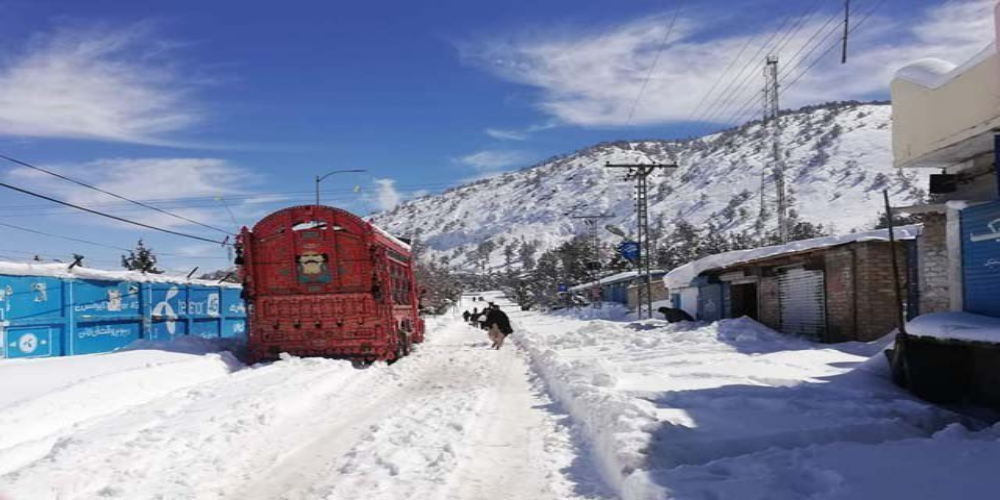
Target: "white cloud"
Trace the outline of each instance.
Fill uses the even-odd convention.
[[[400,203],[402,199],[401,194],[396,190],[395,185],[396,181],[393,179],[374,179],[377,186],[377,195],[376,199],[379,205],[379,209],[383,211],[390,210]]]
[[[44,167],[70,177],[83,180],[92,185],[134,200],[150,201],[152,205],[193,220],[230,230],[235,229],[226,207],[215,197],[248,192],[248,187],[259,182],[257,175],[245,169],[230,164],[224,160],[211,158],[117,158],[99,160],[81,164]],[[50,194],[58,199],[93,208],[141,222],[167,228],[185,227],[202,230],[188,222],[126,202],[108,195],[26,168],[16,168],[5,177],[16,185]],[[108,224],[109,220],[82,213],[81,222]],[[230,209],[236,206],[230,201]],[[76,213],[67,208],[68,213]]]
[[[496,139],[505,140],[513,140],[522,141],[527,139],[533,133],[550,129],[555,128],[556,124],[552,121],[541,124],[531,125],[522,129],[508,129],[488,128],[484,131],[487,135]]]
[[[521,141],[527,139],[527,133],[518,130],[508,129],[487,128],[484,133],[496,139],[505,140],[516,140]]]
[[[494,172],[518,166],[524,166],[531,160],[531,155],[527,152],[515,150],[484,150],[461,157],[455,160],[458,163],[470,167],[481,173]]]
[[[667,26],[666,16],[651,16],[599,32],[580,32],[538,36],[519,34],[458,46],[464,60],[511,81],[542,90],[538,107],[561,122],[585,126],[618,126],[628,124],[630,110],[651,66]],[[929,8],[908,18],[898,12],[889,17],[875,15],[852,35],[848,64],[840,66],[838,57],[831,53],[782,96],[782,107],[792,107],[820,101],[885,96],[892,74],[903,64],[922,57],[939,57],[959,63],[975,54],[993,40],[992,0],[959,0],[948,5]],[[745,33],[724,37],[712,36],[713,19],[708,14],[680,18],[644,92],[631,124],[646,125],[687,120],[708,90],[750,38],[753,42],[741,58],[748,59],[769,33]],[[794,68],[794,55],[821,26],[832,10],[803,21],[802,27],[778,52],[782,68]],[[746,70],[747,87],[733,100],[724,121],[733,119],[732,112],[757,96],[764,80],[757,69]],[[831,37],[812,56],[818,55],[837,40],[836,26],[830,25]],[[863,10],[855,16],[855,23],[867,12]],[[797,72],[785,78],[789,84]],[[734,68],[743,68],[742,59]],[[735,70],[726,77],[732,80]]]
[[[191,100],[192,79],[182,75],[167,57],[169,44],[154,39],[146,25],[136,25],[123,29],[65,29],[37,37],[18,53],[4,53],[0,67],[0,134],[16,136],[107,140],[151,144],[171,144],[166,135],[194,124],[202,118],[202,112]]]

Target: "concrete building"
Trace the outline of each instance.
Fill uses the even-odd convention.
[[[968,61],[956,63],[934,59],[922,59],[900,69],[891,83],[893,110],[893,150],[895,166],[906,169],[934,169],[939,173],[932,176],[929,189],[934,201],[924,205],[902,208],[903,212],[922,215],[925,232],[917,251],[921,290],[920,312],[965,311],[1000,317],[1000,180],[997,173],[997,145],[1000,140],[1000,55],[995,42],[983,40],[984,49]]]
[[[905,169],[935,169],[928,187],[934,201],[923,205],[903,208],[904,212],[922,215],[926,234],[918,246],[917,265],[920,278],[920,316],[908,327],[910,335],[898,337],[891,357],[895,381],[927,400],[943,403],[969,403],[1000,407],[1000,328],[995,318],[1000,318],[1000,123],[1000,55],[995,41],[983,40],[984,49],[966,62],[922,59],[900,69],[891,83],[893,107],[893,152],[896,166]],[[1000,33],[1000,2],[994,13],[996,33]]]

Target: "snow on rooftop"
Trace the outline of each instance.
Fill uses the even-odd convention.
[[[897,71],[894,78],[903,80],[931,89],[938,88],[963,74],[970,68],[977,65],[990,56],[996,53],[996,46],[991,42],[988,46],[960,66],[938,58],[922,58],[904,66]]]
[[[962,312],[940,312],[922,315],[907,323],[907,332],[912,335],[945,339],[1000,343],[1000,318],[995,318]]]
[[[411,245],[407,243],[392,235],[385,230],[370,221],[368,221],[372,228],[383,236],[404,248],[404,249],[411,250]]]
[[[69,265],[65,263],[48,263],[0,261],[0,275],[25,276],[41,276],[59,278],[70,278],[98,280],[161,283],[193,284],[205,286],[218,286],[230,288],[240,288],[240,285],[231,283],[222,283],[212,280],[188,279],[184,276],[161,274],[147,274],[135,271],[116,271],[93,269],[80,266],[69,269]]]
[[[871,231],[816,238],[791,242],[787,244],[727,252],[704,257],[674,269],[664,276],[664,283],[668,289],[683,288],[689,286],[691,281],[705,271],[724,268],[765,258],[840,245],[854,242],[873,241],[888,241],[889,237],[887,228]],[[914,239],[922,233],[922,224],[895,227],[895,239],[900,240]]]
[[[627,271],[604,277],[598,280],[574,286],[568,289],[570,292],[574,292],[584,290],[595,286],[623,281],[637,277],[640,273],[637,271]],[[664,273],[664,270],[651,270],[651,274],[655,275],[656,274]]]

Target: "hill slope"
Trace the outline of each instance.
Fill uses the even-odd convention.
[[[633,183],[621,180],[622,172],[604,168],[605,163],[629,163],[676,162],[680,167],[672,174],[656,173],[650,178],[650,219],[669,226],[672,220],[683,219],[698,226],[712,222],[724,232],[752,229],[760,211],[760,185],[764,173],[766,203],[773,208],[774,186],[771,176],[770,135],[756,122],[697,139],[677,141],[625,141],[601,144],[516,172],[508,173],[407,202],[375,217],[375,222],[396,234],[415,237],[427,247],[429,255],[456,266],[467,266],[472,248],[483,241],[492,241],[496,247],[489,261],[494,267],[504,263],[502,248],[519,240],[538,242],[541,252],[585,231],[584,221],[567,217],[566,213],[612,213],[616,217],[602,222],[629,229],[635,226]],[[890,105],[881,104],[835,103],[805,108],[784,115],[782,140],[786,153],[786,182],[801,220],[823,224],[836,233],[872,227],[881,211],[881,189],[889,188],[894,205],[912,204],[922,200],[924,179],[916,174],[895,169],[891,160]],[[601,239],[612,242],[618,238],[602,230]],[[767,227],[775,227],[773,216],[766,221]]]

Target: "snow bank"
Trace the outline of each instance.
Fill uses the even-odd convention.
[[[595,308],[591,306],[573,307],[550,312],[551,316],[570,318],[582,320],[604,319],[605,320],[620,320],[625,318],[629,313],[629,309],[623,304],[612,302],[602,302],[600,308]]]
[[[832,236],[796,241],[784,245],[780,245],[728,252],[707,256],[679,267],[666,274],[663,279],[667,289],[675,289],[689,286],[692,280],[705,271],[715,269],[720,269],[760,259],[781,255],[835,246],[853,242],[874,241],[889,241],[889,234],[887,229],[873,231]],[[900,240],[914,239],[922,233],[922,224],[895,227],[895,239]]]
[[[194,284],[200,285],[233,288],[240,288],[240,285],[226,282],[220,283],[213,280],[188,279],[184,276],[161,274],[149,274],[133,271],[115,271],[94,269],[78,266],[70,270],[68,264],[58,263],[14,262],[0,261],[0,275],[27,276],[42,276],[58,278],[74,278],[113,281],[121,281],[159,283]]]
[[[606,481],[626,499],[675,498],[671,490],[682,471],[694,478],[711,477],[717,461],[764,454],[797,453],[812,447],[871,445],[929,436],[956,418],[953,414],[918,402],[877,373],[857,369],[867,357],[780,334],[746,317],[712,323],[687,322],[672,324],[657,320],[627,323],[525,314],[515,339],[526,349],[536,371],[541,375],[554,399],[565,407],[587,441]],[[759,498],[723,492],[717,498]],[[676,498],[700,497],[691,489]],[[746,458],[744,463],[751,467],[755,459]],[[775,458],[774,468],[785,463]],[[794,466],[786,474],[795,474]]]
[[[657,423],[653,406],[612,390],[616,379],[612,368],[604,362],[576,361],[564,358],[531,335],[517,335],[516,339],[527,349],[534,368],[546,382],[554,399],[564,405],[580,426],[587,437],[604,480],[616,490],[622,490],[624,478],[643,466],[645,457],[642,451],[650,445],[649,431]],[[618,333],[608,323],[596,322],[581,338],[566,337],[561,343],[579,342],[583,345],[594,345],[607,335]]]
[[[177,390],[225,376],[244,366],[228,352],[218,352],[218,346],[186,340],[162,345],[163,349],[153,349],[149,346],[133,345],[129,351],[58,358],[0,360],[0,474],[33,459],[44,453],[64,434],[83,422],[140,405]]]
[[[960,425],[954,424],[930,437],[871,444],[855,443],[837,443],[794,450],[769,450],[756,454],[719,460],[708,467],[686,468],[658,471],[646,475],[649,484],[666,485],[658,488],[659,499],[714,498],[756,500],[821,498],[825,500],[886,499],[931,500],[951,498],[995,498],[1000,487],[1000,475],[996,475],[996,465],[1000,460],[1000,425],[981,432],[972,432]]]
[[[1000,319],[962,312],[942,312],[922,315],[907,323],[907,332],[912,335],[945,339],[1000,343]]]

